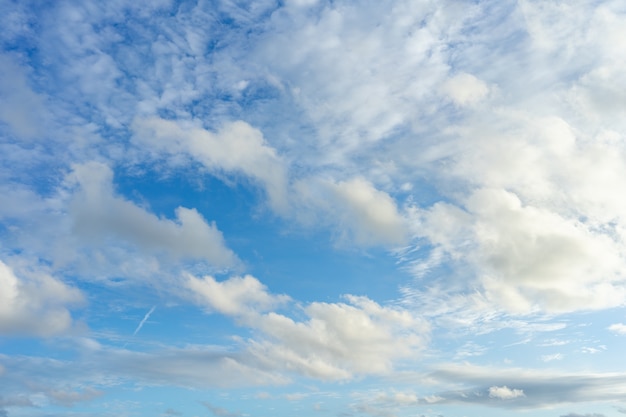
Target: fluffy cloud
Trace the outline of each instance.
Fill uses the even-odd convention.
[[[46,337],[67,332],[72,328],[72,319],[68,306],[83,303],[83,295],[79,290],[43,273],[26,272],[20,277],[16,276],[12,268],[0,261],[0,286],[2,290],[0,294],[0,333],[7,335],[33,335]]]
[[[525,396],[523,390],[517,389],[511,389],[506,386],[497,387],[499,386],[493,386],[488,388],[489,397],[494,398],[506,400],[520,397]]]
[[[138,118],[133,125],[136,142],[157,153],[168,155],[174,160],[183,156],[199,162],[212,171],[242,173],[263,185],[273,208],[280,211],[286,208],[286,171],[275,150],[265,142],[262,133],[245,122],[239,121],[226,124],[216,133],[197,127],[184,125],[175,121],[158,118]]]
[[[197,296],[198,301],[205,303],[212,309],[223,314],[233,316],[240,316],[263,311],[269,310],[289,300],[287,296],[275,296],[267,292],[267,288],[259,281],[255,278],[249,275],[242,277],[232,277],[225,281],[219,282],[209,275],[202,278],[197,278],[188,274],[188,286]]]
[[[303,207],[298,213],[299,218],[307,223],[312,221],[306,217],[313,213],[318,213],[314,224],[325,223],[334,227],[337,231],[337,239],[341,242],[362,245],[398,245],[406,242],[407,236],[407,222],[400,213],[394,199],[386,192],[376,189],[373,184],[361,177],[357,177],[349,180],[336,182],[315,178],[311,178],[300,181],[295,186],[297,198]]]
[[[583,223],[564,218],[549,210],[522,204],[515,194],[503,190],[481,189],[474,192],[464,203],[464,209],[445,203],[435,205],[423,215],[422,226],[428,239],[448,253],[452,260],[461,259],[475,270],[488,298],[511,312],[529,312],[537,308],[558,311],[576,310],[582,306],[586,308],[603,308],[620,305],[625,300],[626,292],[622,285],[623,278],[620,272],[623,262],[620,252],[620,246],[607,235],[595,233],[591,228]]]
[[[336,205],[344,209],[340,211],[340,221],[354,236],[354,240],[358,243],[363,244],[380,242],[390,244],[399,244],[404,242],[406,238],[406,229],[404,219],[400,216],[394,200],[386,193],[378,190],[369,182],[361,178],[356,178],[351,180],[335,183],[329,185],[337,203]]]
[[[160,218],[120,196],[115,195],[112,182],[113,173],[108,166],[97,162],[91,162],[81,165],[76,165],[70,177],[79,187],[73,197],[70,210],[74,222],[73,227],[76,234],[89,241],[98,242],[104,237],[114,237],[135,245],[144,250],[162,252],[175,258],[188,258],[203,259],[218,267],[228,267],[237,262],[237,258],[231,250],[226,247],[222,234],[214,224],[208,224],[196,210],[180,207],[176,209],[176,221]]]
[[[470,106],[477,103],[487,96],[489,89],[485,83],[470,74],[464,73],[460,73],[451,78],[443,84],[443,92],[456,104],[460,106]]]
[[[262,366],[283,371],[290,371],[321,379],[347,379],[356,374],[384,374],[392,370],[393,361],[411,356],[422,347],[427,337],[428,329],[425,323],[405,310],[382,306],[365,297],[346,296],[347,303],[311,303],[302,309],[307,319],[299,321],[275,312],[262,312],[271,306],[286,300],[283,296],[271,296],[259,281],[250,276],[244,278],[234,277],[222,282],[216,282],[211,276],[200,279],[190,276],[188,286],[195,293],[194,298],[213,309],[235,317],[242,324],[259,332],[262,337],[258,340],[249,340],[248,351]]]

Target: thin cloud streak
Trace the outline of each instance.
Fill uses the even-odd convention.
[[[144,317],[138,325],[134,332],[133,331],[133,336],[136,336],[137,334],[141,329],[145,323],[149,318],[156,308],[156,305],[155,305],[146,313]]]

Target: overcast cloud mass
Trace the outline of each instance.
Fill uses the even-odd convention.
[[[34,1],[0,0],[0,417],[213,416],[461,417],[466,416],[617,417],[626,413],[626,120],[626,8],[623,1],[455,0],[282,0]]]

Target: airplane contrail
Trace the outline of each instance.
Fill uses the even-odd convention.
[[[133,336],[134,336],[138,333],[150,316],[154,311],[156,308],[156,306],[153,306],[145,315],[135,330],[133,334]]]

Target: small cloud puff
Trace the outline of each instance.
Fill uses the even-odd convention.
[[[608,329],[610,331],[620,335],[626,335],[626,325],[622,323],[616,323],[609,326]]]
[[[445,82],[442,88],[442,92],[446,95],[458,106],[471,106],[477,103],[486,97],[489,92],[489,88],[484,82],[472,75],[467,73],[460,73]]]
[[[489,387],[489,397],[494,398],[505,400],[512,399],[520,397],[525,397],[523,390],[519,389],[511,389],[506,386],[500,386],[502,387],[495,386]]]

